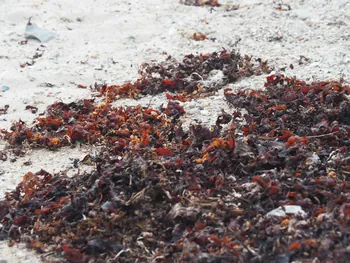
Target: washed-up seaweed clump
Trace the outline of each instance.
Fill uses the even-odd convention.
[[[206,97],[212,95],[218,90],[228,83],[233,83],[240,79],[257,75],[261,75],[271,71],[267,64],[259,58],[255,59],[247,55],[243,56],[234,50],[231,51],[225,50],[208,54],[192,55],[194,54],[186,55],[183,60],[179,62],[169,56],[166,61],[159,63],[143,63],[139,72],[141,76],[135,83],[129,82],[122,85],[95,85],[94,90],[99,92],[100,96],[105,98],[105,102],[111,102],[121,98],[130,98],[137,99],[145,95],[154,95],[165,92],[176,93],[174,94],[168,94],[168,98],[175,98],[176,100],[185,101],[201,97]],[[219,79],[215,77],[215,73],[223,74]]]
[[[2,130],[4,138],[13,146],[23,147],[27,145],[33,148],[45,148],[54,149],[79,143],[87,143],[97,145],[103,145],[117,149],[123,149],[131,143],[137,144],[141,142],[145,144],[145,147],[150,145],[156,147],[167,142],[167,137],[163,138],[159,135],[160,131],[166,134],[168,131],[175,130],[171,127],[179,117],[185,113],[184,109],[178,102],[170,101],[167,106],[157,110],[149,108],[135,107],[120,107],[116,108],[109,104],[94,105],[93,100],[80,100],[80,101],[67,104],[59,102],[49,106],[45,117],[38,117],[33,125],[29,127],[24,122],[18,122],[13,124],[10,131]],[[172,120],[166,117],[172,117]]]
[[[57,149],[63,146],[68,146],[78,142],[103,145],[110,142],[114,143],[116,139],[129,140],[130,135],[135,135],[134,122],[143,123],[149,119],[152,129],[156,129],[155,124],[162,118],[161,113],[177,119],[186,112],[178,101],[184,102],[192,99],[210,96],[226,85],[237,81],[237,80],[270,72],[268,65],[259,58],[255,59],[247,55],[243,56],[237,52],[224,50],[208,54],[192,55],[186,55],[180,63],[170,57],[162,63],[143,63],[139,72],[141,76],[135,83],[129,82],[122,85],[94,85],[93,90],[98,92],[98,97],[103,97],[104,104],[97,106],[94,100],[88,99],[82,100],[68,104],[61,102],[56,103],[48,107],[45,116],[39,116],[31,127],[21,121],[13,124],[10,131],[2,130],[0,131],[8,142],[14,146],[29,146],[35,148],[46,147],[50,149]],[[132,98],[136,99],[146,95],[154,95],[166,92],[166,97],[169,101],[167,105],[159,109],[142,109],[142,107],[134,107],[114,109],[110,103],[121,98]],[[124,114],[128,120],[128,124],[119,116]],[[24,152],[17,150],[18,155]],[[140,115],[137,119],[134,115]]]
[[[185,132],[181,127],[179,116],[186,113],[178,103],[170,101],[166,108],[156,109],[137,107],[115,108],[108,104],[97,106],[90,100],[84,100],[71,104],[57,103],[48,108],[46,117],[40,117],[33,127],[28,128],[22,123],[16,123],[10,132],[5,133],[6,138],[15,148],[27,144],[38,147],[58,147],[79,142],[98,144],[103,147],[101,154],[89,157],[96,168],[91,172],[77,175],[70,178],[63,174],[50,174],[44,171],[26,174],[21,183],[0,202],[1,237],[24,242],[39,252],[53,252],[68,262],[207,262],[280,262],[305,261],[325,262],[330,261],[345,262],[349,256],[350,190],[349,176],[350,172],[349,139],[350,87],[336,81],[309,83],[277,74],[268,77],[263,90],[225,90],[226,102],[233,107],[232,113],[222,112],[213,128],[195,125]]]
[[[6,105],[2,108],[0,108],[0,115],[6,114],[9,107],[9,105]]]

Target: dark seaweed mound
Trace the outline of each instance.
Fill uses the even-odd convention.
[[[82,143],[99,145],[104,149],[96,156],[86,156],[81,162],[89,163],[95,167],[91,173],[78,174],[71,178],[63,174],[50,174],[44,171],[26,174],[21,183],[0,202],[1,237],[17,242],[24,241],[32,248],[42,253],[53,252],[61,261],[74,262],[183,262],[345,262],[350,257],[349,241],[350,208],[349,191],[350,157],[349,153],[350,117],[349,87],[335,81],[309,83],[277,74],[267,77],[265,89],[233,91],[225,88],[225,97],[233,112],[222,112],[213,128],[195,125],[185,132],[181,127],[180,117],[186,114],[178,99],[194,99],[201,94],[205,96],[239,79],[268,71],[266,64],[257,59],[258,66],[248,57],[243,58],[235,52],[224,51],[207,55],[186,56],[182,64],[169,60],[162,64],[145,64],[139,82],[122,86],[96,86],[102,97],[107,97],[107,103],[99,105],[92,100],[83,100],[69,104],[60,102],[50,106],[44,116],[37,119],[31,127],[21,122],[14,123],[11,131],[3,131],[3,135],[13,149],[46,147],[52,149]],[[159,109],[136,107],[114,107],[108,103],[120,97],[133,97],[170,91],[168,104]],[[203,87],[196,75],[205,79],[211,70],[222,70],[226,79],[219,86]]]

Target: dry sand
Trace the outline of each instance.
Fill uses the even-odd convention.
[[[138,67],[142,62],[154,60],[162,61],[169,55],[181,60],[184,54],[216,51],[224,47],[228,49],[234,48],[245,54],[256,56],[268,61],[277,71],[309,81],[317,80],[345,78],[346,82],[350,82],[350,3],[346,0],[292,0],[283,2],[292,8],[288,12],[275,9],[282,1],[262,0],[225,1],[228,4],[241,6],[236,10],[229,5],[217,8],[186,6],[179,4],[178,0],[98,0],[73,1],[67,0],[50,1],[46,0],[0,0],[0,109],[6,104],[10,105],[8,114],[0,116],[0,128],[9,129],[12,122],[20,119],[29,123],[50,104],[58,100],[69,102],[77,99],[91,96],[89,90],[76,88],[78,84],[90,85],[96,82],[117,83],[136,79]],[[81,158],[94,149],[87,147],[72,149],[67,147],[56,152],[41,150],[33,151],[11,163],[10,159],[0,163],[0,198],[7,191],[13,189],[25,173],[43,168],[50,172],[65,170],[72,174],[76,172],[72,166],[73,158]],[[221,107],[227,109],[220,91],[216,96],[206,99],[185,103],[187,114],[185,126],[196,120],[209,124],[214,122]],[[17,43],[24,39],[24,30],[29,17],[38,26],[57,33],[57,37],[43,46],[37,41],[30,39],[25,46]],[[0,262],[40,262],[39,257],[21,247],[8,248],[6,243],[0,243]],[[234,84],[233,88],[262,88],[266,76],[248,78]],[[151,98],[147,97],[138,101],[122,100],[115,103],[121,105],[148,105]],[[30,62],[38,47],[43,53],[33,66],[20,67],[20,64]],[[201,32],[207,35],[210,39],[203,41],[195,41],[190,38],[194,32]],[[151,105],[157,107],[166,101],[162,94],[152,99]],[[39,109],[37,115],[25,110],[25,105],[36,105]],[[309,60],[299,64],[300,56],[303,56]],[[29,167],[22,164],[29,160],[33,163]],[[2,86],[9,86],[9,90],[1,92]],[[6,143],[0,140],[0,149],[5,147]],[[48,88],[47,82],[54,86]],[[289,68],[292,63],[295,69]]]

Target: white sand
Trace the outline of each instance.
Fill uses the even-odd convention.
[[[241,4],[241,8],[234,11],[227,11],[227,7],[214,8],[211,12],[209,7],[193,7],[180,5],[177,0],[86,0],[82,1],[60,0],[56,1],[40,0],[0,0],[0,90],[3,85],[10,87],[8,91],[0,93],[0,109],[6,104],[11,105],[7,115],[0,116],[0,128],[9,128],[12,122],[19,119],[31,123],[37,115],[25,110],[25,105],[35,105],[39,107],[39,113],[52,103],[58,100],[69,102],[81,98],[90,96],[88,90],[76,88],[77,84],[89,85],[95,82],[122,83],[128,80],[136,79],[138,66],[145,61],[155,60],[162,61],[168,54],[180,60],[184,54],[215,51],[223,48],[236,48],[243,54],[253,55],[269,61],[279,72],[281,68],[286,68],[285,74],[307,80],[338,79],[343,76],[348,83],[350,79],[350,3],[346,0],[296,0],[284,1],[291,6],[291,11],[280,11],[273,8],[277,6],[272,0],[260,1],[255,0],[225,1],[231,4]],[[5,161],[0,163],[0,197],[8,190],[13,189],[27,171],[36,171],[42,168],[50,172],[57,172],[71,167],[71,158],[83,158],[90,149],[85,146],[83,150],[66,148],[56,152],[49,152],[45,150],[33,151],[15,162]],[[27,45],[18,45],[19,41],[24,40],[24,29],[29,17],[33,17],[32,22],[43,28],[57,32],[57,38],[45,44],[43,56],[37,59],[34,66],[20,67],[21,63],[29,62],[41,44],[34,40],[29,40]],[[208,124],[216,120],[216,112],[226,107],[220,92],[216,97],[185,104],[188,114],[187,125],[196,118]],[[25,249],[9,248],[3,242],[0,246],[0,258],[9,262],[39,262],[39,258]],[[262,88],[265,76],[245,79],[232,86],[244,88]],[[195,32],[201,32],[216,40],[194,41],[189,38]],[[150,98],[145,98],[138,102],[127,100],[117,102],[117,104],[148,104]],[[163,94],[152,101],[152,105],[157,106],[165,102]],[[306,64],[298,65],[299,56],[304,56],[310,60]],[[32,165],[23,167],[23,162],[32,160]],[[55,87],[43,87],[43,83],[52,83]],[[6,143],[0,142],[0,150]],[[290,63],[294,65],[294,70],[289,68]],[[234,46],[238,39],[242,40]]]

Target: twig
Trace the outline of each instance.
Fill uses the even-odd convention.
[[[334,131],[336,132],[332,132],[327,134],[318,135],[310,136],[306,136],[307,139],[311,138],[315,138],[324,137],[330,135],[332,135],[340,131]]]
[[[235,44],[234,42],[232,46],[237,46],[237,44],[243,39],[239,38],[235,41]]]
[[[149,187],[148,185],[147,187],[146,187],[139,192],[137,193],[128,200],[125,204],[127,206],[131,204],[136,202],[143,197],[145,192]]]
[[[108,94],[109,90],[108,88],[106,94],[105,99],[105,103],[107,106],[108,102]]]
[[[339,132],[340,131],[336,131],[334,132],[333,132],[325,134],[318,135],[308,136],[304,136],[308,139],[317,138],[325,137],[328,136],[333,135]],[[259,136],[259,139],[266,140],[275,140],[279,138],[277,137],[271,137],[263,136]]]
[[[128,252],[131,250],[129,249],[124,249],[119,252],[118,253],[113,259],[114,260],[115,260],[123,253]]]

